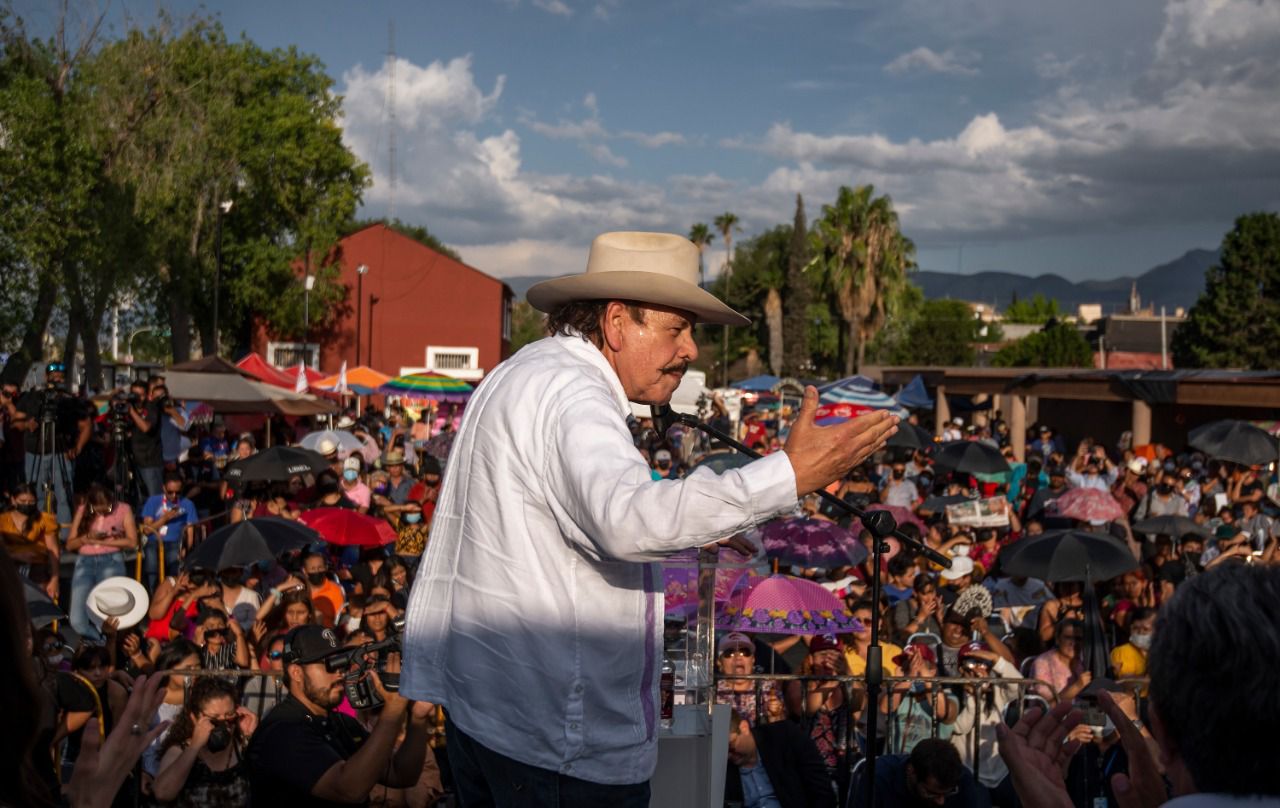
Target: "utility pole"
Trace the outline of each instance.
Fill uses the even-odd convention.
[[[357,321],[356,324],[356,360],[355,364],[359,366],[361,362],[361,346],[362,324],[363,298],[362,286],[364,277],[368,270],[368,265],[362,264],[357,267],[357,285],[356,308]]]

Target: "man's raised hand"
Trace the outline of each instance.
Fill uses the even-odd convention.
[[[817,426],[814,420],[819,398],[816,388],[807,386],[799,416],[793,425],[784,448],[792,465],[796,478],[797,496],[804,496],[844,477],[847,473],[885,445],[885,441],[897,431],[898,418],[887,411],[876,411],[862,415],[845,423],[826,427]]]

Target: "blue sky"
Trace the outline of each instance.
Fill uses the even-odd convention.
[[[366,215],[384,215],[391,207],[387,144],[388,22],[395,21],[397,145],[395,216],[426,225],[480,269],[499,276],[580,272],[591,236],[609,228],[681,231],[730,209],[742,218],[746,236],[791,218],[796,193],[802,193],[811,218],[842,184],[871,183],[894,199],[923,269],[1061,274],[1074,279],[1136,274],[1194,247],[1214,247],[1239,213],[1280,206],[1280,2],[1265,0],[766,0],[675,2],[652,0],[471,0],[467,2],[227,2],[206,3],[230,31],[269,46],[294,45],[323,59],[345,99],[347,143],[374,169],[375,184],[366,195]],[[117,2],[112,12],[145,19],[150,7]],[[24,10],[33,23],[49,13],[36,4]],[[710,265],[724,260],[718,238]]]

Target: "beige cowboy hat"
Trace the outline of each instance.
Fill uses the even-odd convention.
[[[610,232],[598,236],[592,243],[585,273],[541,282],[531,287],[526,296],[530,305],[543,312],[551,312],[564,303],[579,300],[617,299],[668,306],[693,313],[699,322],[728,325],[749,325],[750,321],[698,285],[699,251],[691,241],[674,234],[640,232]]]
[[[97,584],[90,592],[86,600],[86,607],[92,621],[99,626],[107,619],[113,617],[118,618],[118,629],[126,629],[138,624],[147,613],[149,606],[149,597],[144,586],[134,579],[122,576],[117,576],[105,580]]]

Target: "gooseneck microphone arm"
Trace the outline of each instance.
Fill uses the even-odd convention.
[[[897,529],[896,521],[888,511],[865,511],[823,490],[817,494],[826,502],[858,519],[873,536],[871,593],[873,604],[879,604],[881,592],[881,564],[883,555],[888,549],[884,539],[891,537],[897,539],[904,548],[909,548],[947,570],[952,566],[950,559],[922,542],[907,536]],[[873,805],[876,776],[879,695],[883,684],[883,663],[880,642],[880,609],[871,608],[870,637],[865,670],[867,704],[870,705],[871,715],[867,722],[865,763],[862,775],[867,805]],[[698,430],[750,457],[759,459],[762,455],[726,434],[694,417],[676,412],[668,405],[651,405],[652,416],[659,434],[665,435],[672,425],[681,424]]]

